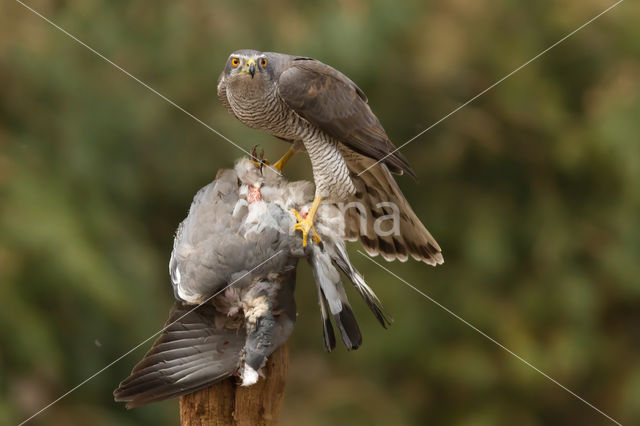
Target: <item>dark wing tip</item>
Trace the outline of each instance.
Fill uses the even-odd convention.
[[[409,254],[414,260],[422,262],[435,267],[444,263],[444,259],[441,251],[436,249],[429,245],[416,246],[408,243],[402,251],[384,244],[384,240],[375,238],[371,239],[361,234],[360,240],[366,252],[373,257],[380,255],[387,261],[393,261],[397,260],[401,262],[406,262]]]
[[[405,172],[415,181],[417,181],[417,176],[406,158],[399,150],[392,145],[389,140],[389,144],[393,147],[389,156],[385,158],[383,162],[384,162],[392,173],[397,175],[401,175]]]
[[[327,351],[331,352],[335,349],[336,343],[335,335],[333,327],[329,318],[328,317],[323,320],[323,331],[324,345]]]
[[[354,314],[350,306],[343,304],[342,309],[337,315],[334,315],[334,319],[340,331],[344,343],[348,350],[354,350],[359,348],[362,343],[362,336]]]

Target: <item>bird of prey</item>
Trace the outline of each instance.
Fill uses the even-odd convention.
[[[292,147],[273,167],[279,171],[296,151],[306,150],[310,158],[316,187],[314,200],[308,215],[304,218],[298,215],[294,229],[302,231],[304,246],[310,233],[316,242],[319,238],[313,228],[315,214],[322,200],[334,202],[355,202],[367,211],[346,211],[346,235],[349,240],[359,239],[370,255],[380,254],[387,260],[406,261],[409,256],[432,265],[444,263],[440,247],[415,214],[390,173],[415,175],[405,157],[397,152],[378,119],[369,107],[366,95],[354,82],[337,70],[319,61],[306,57],[251,50],[238,50],[230,55],[218,82],[218,95],[225,107],[242,122],[252,128],[263,130],[278,138],[293,143]],[[399,211],[399,232],[394,235],[381,235],[374,230],[373,220],[381,214],[378,208],[380,202],[395,205]],[[363,216],[368,223],[362,228],[359,222]],[[388,207],[382,207],[384,214],[389,214]]]
[[[291,232],[296,219],[289,209],[296,208],[304,215],[309,211],[314,186],[309,182],[291,182],[267,168],[260,169],[245,157],[232,169],[219,172],[216,180],[201,189],[194,198],[187,217],[178,227],[169,266],[176,301],[161,336],[114,393],[115,401],[127,401],[128,408],[193,392],[233,375],[239,376],[243,385],[250,385],[258,381],[258,373],[269,355],[287,340],[294,326],[296,315],[294,292],[297,262],[301,258],[306,258],[311,267],[318,291],[325,347],[331,352],[336,343],[331,320],[336,324],[347,349],[357,349],[363,340],[341,281],[340,271],[348,278],[384,327],[391,323],[377,297],[349,261],[344,240],[344,217],[336,206],[324,203],[318,210],[316,230],[324,242],[303,247],[299,234]]]

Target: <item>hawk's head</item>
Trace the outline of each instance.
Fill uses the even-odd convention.
[[[233,52],[229,57],[224,71],[225,77],[228,81],[240,80],[245,82],[262,83],[273,80],[274,69],[267,53],[246,49]]]

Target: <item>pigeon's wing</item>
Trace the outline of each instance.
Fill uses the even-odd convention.
[[[320,128],[354,150],[377,161],[381,160],[385,164],[395,173],[406,172],[415,178],[415,175],[405,157],[399,152],[394,152],[395,148],[378,119],[370,109],[365,94],[348,77],[331,67],[319,61],[307,58],[295,58],[287,64],[278,79],[278,93],[287,105],[308,121]]]
[[[152,402],[187,394],[211,385],[232,375],[239,366],[241,353],[245,340],[244,328],[240,330],[216,327],[216,316],[222,316],[210,305],[203,305],[194,310],[194,306],[176,301],[161,336],[144,357],[133,369],[130,376],[126,378],[114,392],[115,402],[128,402],[127,409]]]
[[[217,179],[199,190],[192,202],[188,215],[178,228],[175,238],[169,266],[170,274],[175,296],[179,300],[197,304],[221,289],[230,281],[231,274],[237,271],[240,267],[237,263],[243,259],[237,256],[229,257],[229,252],[242,253],[242,247],[245,243],[238,233],[241,220],[236,217],[239,203],[239,188],[238,177],[234,170],[226,170],[218,175]]]

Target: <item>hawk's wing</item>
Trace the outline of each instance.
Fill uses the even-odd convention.
[[[224,78],[224,70],[220,75],[218,79],[217,89],[217,93],[220,100],[228,111],[235,116],[235,115],[227,97],[226,90],[226,82]]]
[[[285,68],[278,80],[278,93],[287,104],[301,116],[357,152],[378,161],[384,158],[383,162],[396,174],[405,171],[413,177],[415,175],[405,157],[399,151],[387,156],[396,149],[391,142],[381,124],[368,105],[366,96],[348,77],[331,67],[316,60],[305,58],[295,58]]]

